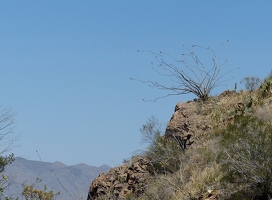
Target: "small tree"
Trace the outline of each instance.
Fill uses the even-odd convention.
[[[208,47],[202,47],[197,45],[193,45],[191,50],[190,48],[187,53],[182,54],[183,58],[180,60],[176,59],[172,56],[166,53],[160,52],[158,53],[150,52],[155,55],[155,59],[158,65],[152,65],[152,69],[158,74],[169,78],[174,85],[168,85],[157,82],[151,81],[142,81],[140,82],[148,83],[150,87],[155,87],[162,90],[167,90],[172,92],[166,95],[155,99],[156,100],[167,96],[174,95],[178,95],[191,93],[195,95],[204,101],[207,100],[212,90],[223,82],[221,78],[229,72],[222,74],[221,73],[222,66],[228,61],[225,59],[220,63],[218,63],[217,58],[214,51]],[[205,60],[209,63],[207,65],[200,59],[196,52],[196,48],[201,50],[205,50],[208,55],[212,58]],[[180,64],[180,66],[177,66],[171,62],[175,62],[176,64]],[[134,81],[136,79],[130,78]]]
[[[246,78],[242,79],[240,83],[245,84],[246,91],[247,90],[249,90],[251,92],[259,87],[261,83],[261,80],[257,77],[244,77]]]

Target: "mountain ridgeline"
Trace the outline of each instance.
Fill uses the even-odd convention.
[[[56,192],[60,192],[60,194],[55,196],[56,200],[61,199],[65,200],[72,199],[87,199],[88,191],[89,186],[91,181],[101,173],[109,171],[111,167],[104,165],[97,167],[91,166],[84,164],[80,164],[69,166],[57,161],[53,163],[48,162],[36,161],[28,160],[20,157],[16,157],[14,162],[7,167],[4,173],[9,179],[9,185],[4,191],[5,196],[16,198],[23,199],[21,194],[23,189],[22,184],[30,185],[34,183],[36,188],[43,190],[45,184],[49,190]]]

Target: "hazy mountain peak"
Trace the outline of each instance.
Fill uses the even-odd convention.
[[[55,163],[51,163],[55,166],[58,167],[66,167],[66,165],[61,162],[57,161],[53,162]]]

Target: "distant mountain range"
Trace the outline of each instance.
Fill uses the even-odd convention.
[[[58,200],[77,200],[81,199],[86,200],[87,198],[89,187],[93,179],[97,177],[100,173],[109,171],[111,167],[106,165],[103,165],[99,167],[90,166],[85,164],[80,164],[69,166],[57,161],[53,163],[38,161],[27,160],[21,157],[17,157],[14,162],[6,167],[4,173],[8,178],[11,185],[6,188],[4,194],[9,196],[22,198],[21,193],[23,189],[22,184],[25,183],[28,185],[35,183],[38,177],[43,181],[35,184],[38,189],[43,189],[44,184],[48,186],[48,190],[52,190],[55,192],[61,192],[56,198]]]

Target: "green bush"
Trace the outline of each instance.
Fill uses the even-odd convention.
[[[243,191],[252,196],[255,196],[255,199],[269,199],[272,195],[272,144],[272,127],[263,121],[253,116],[243,116],[235,119],[234,124],[229,125],[227,129],[223,131],[221,140],[222,150],[221,162],[223,163],[223,169],[226,174],[224,178],[226,185],[237,191]]]
[[[271,95],[272,85],[272,79],[266,79],[261,85],[259,88],[259,98],[265,98],[270,96]]]
[[[145,154],[148,157],[151,162],[152,169],[149,170],[154,173],[162,172],[164,173],[168,172],[172,173],[178,170],[180,166],[180,164],[184,156],[183,157],[183,152],[177,142],[173,139],[166,138],[163,136],[161,136],[161,132],[159,124],[157,119],[153,117],[151,117],[146,124],[144,124],[142,128],[140,130],[142,134],[144,142],[148,143],[147,151],[146,149]]]
[[[258,95],[259,99],[261,99],[269,97],[272,95],[272,70],[270,73],[264,80],[260,86],[258,90]]]

